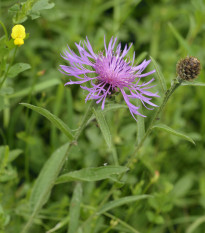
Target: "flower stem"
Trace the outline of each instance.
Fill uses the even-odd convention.
[[[0,89],[1,89],[6,79],[10,69],[13,63],[17,50],[18,47],[16,45],[14,52],[10,63],[7,69],[4,74],[2,82],[0,84]]]
[[[0,24],[2,27],[4,31],[6,38],[7,41],[8,39],[8,33],[6,28],[3,22],[0,20]]]

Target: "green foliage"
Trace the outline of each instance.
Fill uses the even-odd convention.
[[[44,0],[10,1],[2,0],[0,6],[0,160],[0,232],[5,233],[27,232],[92,233],[204,233],[205,225],[204,213],[205,207],[205,144],[205,106],[204,81],[205,41],[204,31],[205,25],[205,2],[201,0],[180,1],[166,0],[118,0],[108,1],[98,0],[86,1],[62,0],[54,1]],[[104,34],[107,43],[112,36],[117,36],[122,45],[133,43],[132,49],[128,55],[128,59],[136,52],[135,64],[138,64],[151,56],[151,62],[147,71],[155,69],[156,73],[147,78],[141,78],[144,83],[155,77],[154,91],[162,97],[154,100],[159,107],[154,110],[148,110],[138,100],[134,104],[140,105],[139,112],[147,117],[137,117],[137,123],[130,115],[129,110],[120,93],[106,100],[104,110],[98,105],[92,103],[88,115],[83,117],[89,104],[84,101],[88,91],[80,89],[78,85],[64,86],[67,81],[76,78],[63,75],[58,70],[60,64],[65,64],[60,55],[69,45],[73,51],[77,52],[74,43],[83,41],[87,35],[97,53],[103,51]],[[176,75],[176,61],[188,55],[196,56],[201,62],[201,74],[197,80],[182,83],[169,99],[166,106],[157,119],[153,118],[154,114],[160,107],[163,99]],[[11,37],[12,25],[23,23],[27,36],[24,45],[16,47]],[[150,134],[146,138],[146,133],[152,119],[154,123],[150,130]],[[69,154],[65,153],[69,145]]]
[[[52,114],[47,110],[43,108],[34,106],[30,104],[22,103],[21,103],[22,105],[27,107],[37,112],[45,117],[58,128],[71,140],[73,139],[73,136],[70,129],[69,128],[63,121],[54,115]]]
[[[153,128],[158,128],[163,130],[169,133],[177,136],[189,141],[195,145],[195,141],[194,143],[193,139],[186,135],[180,132],[178,132],[175,130],[163,124],[156,124],[158,125],[154,125]]]
[[[112,175],[118,175],[127,171],[128,169],[128,168],[120,166],[103,166],[105,167],[91,168],[84,168],[78,171],[70,172],[59,177],[56,182],[57,184],[62,183],[73,181],[89,181],[89,182],[93,181],[97,181],[110,178],[112,179]]]
[[[28,0],[25,2],[21,2],[20,4],[16,4],[12,6],[9,10],[10,13],[14,15],[13,18],[13,23],[15,24],[19,24],[25,22],[28,18],[28,16],[30,16],[32,20],[37,18],[40,17],[40,11],[53,8],[56,5],[53,3],[49,3],[49,1],[47,0]]]
[[[69,212],[69,224],[68,233],[73,233],[77,232],[79,222],[80,212],[80,207],[82,200],[82,187],[80,183],[78,183],[75,188],[73,194],[71,201]]]
[[[50,192],[61,169],[67,156],[67,152],[69,145],[70,144],[65,144],[54,152],[44,165],[38,177],[32,190],[29,202],[30,205],[31,215],[28,222],[23,231],[27,232],[26,231],[26,230],[30,225],[33,221],[36,216],[39,212],[42,207],[47,201],[49,197],[50,193]]]
[[[31,68],[32,67],[28,64],[24,63],[17,63],[11,67],[7,75],[8,75],[9,78],[13,78],[15,77],[22,72]]]
[[[111,139],[111,134],[109,128],[109,127],[103,114],[101,111],[96,111],[93,107],[93,112],[95,116],[101,130],[103,136],[109,148],[110,147],[111,147],[112,142]]]

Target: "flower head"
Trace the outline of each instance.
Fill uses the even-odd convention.
[[[24,40],[26,36],[25,29],[23,25],[17,24],[19,25],[15,25],[12,29],[11,37],[14,39],[14,44],[20,46],[24,44]]]
[[[69,81],[64,85],[81,84],[86,82],[90,82],[92,86],[91,88],[82,85],[81,88],[86,90],[89,92],[85,100],[86,101],[90,99],[95,99],[97,104],[100,103],[103,110],[104,108],[106,97],[117,91],[121,91],[122,94],[125,101],[128,106],[132,116],[137,115],[145,116],[138,112],[139,107],[130,102],[131,99],[140,99],[144,106],[148,104],[152,106],[157,106],[151,102],[152,97],[159,97],[156,92],[155,94],[147,90],[154,86],[147,86],[155,80],[153,78],[147,82],[139,83],[141,79],[155,72],[155,70],[142,74],[142,73],[151,60],[144,60],[140,65],[134,65],[135,55],[133,55],[132,61],[125,59],[125,57],[132,45],[132,43],[129,47],[125,44],[125,48],[121,51],[121,44],[118,44],[115,50],[116,38],[110,40],[108,47],[107,48],[105,40],[104,45],[105,52],[100,52],[99,54],[95,54],[87,37],[83,45],[75,43],[80,55],[75,54],[69,47],[62,57],[70,63],[70,66],[61,65],[61,72],[67,75],[76,77],[81,81]],[[95,77],[90,77],[89,74],[94,74]]]
[[[199,75],[201,67],[200,66],[200,62],[196,57],[190,56],[185,57],[187,58],[182,59],[178,62],[176,67],[177,73],[177,74],[181,79],[186,81],[190,81],[194,79]]]

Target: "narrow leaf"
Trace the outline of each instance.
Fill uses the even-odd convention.
[[[118,175],[125,172],[129,170],[127,167],[119,166],[104,166],[100,167],[96,167],[98,168],[93,167],[89,168],[84,168],[80,170],[67,173],[61,176],[57,179],[56,184],[68,182],[73,181],[86,181],[90,182],[93,181],[97,181],[109,178],[113,178],[110,176],[114,175]]]
[[[80,207],[82,199],[82,186],[79,182],[75,187],[72,198],[70,205],[69,212],[69,224],[68,233],[76,233],[77,231],[79,221],[80,211]]]
[[[55,181],[64,163],[67,156],[67,151],[69,147],[69,143],[66,143],[61,147],[54,152],[44,165],[36,181],[32,190],[29,203],[30,203],[30,206],[32,213],[30,217],[28,222],[22,232],[27,232],[28,229],[32,223],[34,219],[41,209],[43,205],[47,202],[49,196],[52,188],[55,183]]]
[[[167,91],[167,87],[164,76],[163,75],[159,67],[159,66],[154,58],[150,56],[151,59],[155,68],[156,72],[158,76],[161,87],[164,93]]]
[[[193,54],[191,47],[190,47],[186,41],[179,33],[173,25],[173,24],[169,22],[168,25],[170,28],[173,34],[178,41],[181,46],[185,49],[186,49],[186,50],[189,54]]]
[[[96,111],[93,107],[93,112],[96,118],[102,133],[105,140],[109,148],[110,148],[112,144],[110,131],[108,125],[104,116],[102,112],[103,111]]]
[[[205,216],[203,216],[198,218],[187,228],[186,233],[196,233],[199,232],[195,230],[199,227],[199,226],[205,222]],[[204,229],[203,227],[202,229]]]
[[[115,110],[121,108],[128,108],[128,106],[124,104],[109,104],[105,106],[104,110],[101,111],[106,112],[113,110]]]
[[[52,79],[42,82],[39,83],[34,86],[32,94],[35,94],[40,92],[44,90],[44,89],[48,89],[48,88],[59,84],[61,82],[57,79]],[[31,87],[28,87],[12,94],[7,96],[9,98],[18,98],[23,97],[29,94],[31,90]]]
[[[133,202],[150,197],[150,195],[138,195],[136,196],[129,196],[122,198],[109,202],[102,206],[98,212],[96,213],[99,215],[112,209],[128,203]]]
[[[102,113],[106,113],[106,112],[122,108],[128,108],[128,106],[124,104],[109,104],[107,105],[106,105],[103,111],[104,112]],[[95,119],[95,115],[93,114],[89,120],[87,124],[88,124],[93,120]],[[100,108],[99,110],[96,111],[102,111]]]
[[[145,132],[145,128],[144,117],[142,117],[139,115],[137,115],[137,143],[139,144],[144,136]],[[143,114],[142,109],[141,105],[142,107],[142,105],[140,100],[138,98],[137,100],[137,106],[141,107],[140,108],[140,113]]]
[[[186,81],[188,82],[184,81],[183,81],[181,85],[186,86],[200,86],[204,87],[205,85],[205,83],[201,82],[190,82]]]
[[[52,123],[60,130],[70,139],[72,140],[73,138],[73,136],[70,129],[69,128],[63,121],[56,116],[51,113],[47,110],[41,107],[38,107],[30,104],[24,103],[22,103],[20,104],[31,109],[44,116],[45,117]]]
[[[136,64],[138,64],[142,62],[144,60],[148,53],[146,52],[142,52],[142,54],[141,52],[135,60]]]
[[[158,128],[163,130],[169,133],[180,137],[194,144],[195,146],[195,141],[194,143],[193,139],[186,135],[180,132],[176,131],[173,129],[163,124],[158,124],[156,125],[155,125],[151,128]]]

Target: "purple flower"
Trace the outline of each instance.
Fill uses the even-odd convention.
[[[103,110],[104,108],[106,97],[117,91],[121,91],[124,99],[129,108],[130,111],[135,120],[134,114],[144,116],[138,112],[139,107],[136,106],[129,101],[132,99],[139,99],[145,107],[149,109],[146,105],[157,106],[151,102],[152,97],[159,97],[157,93],[153,93],[147,90],[154,86],[147,86],[154,81],[154,78],[147,82],[139,83],[141,79],[155,72],[155,70],[142,74],[142,73],[151,61],[152,60],[145,60],[139,65],[134,65],[135,55],[134,53],[132,61],[125,59],[126,55],[131,48],[132,44],[128,48],[126,44],[125,47],[122,51],[120,42],[115,49],[117,38],[113,39],[112,37],[107,48],[105,40],[104,42],[105,52],[100,52],[99,54],[95,54],[87,37],[83,45],[75,43],[79,53],[77,56],[68,46],[68,50],[64,52],[64,56],[61,57],[70,62],[70,66],[61,65],[61,72],[67,75],[76,77],[81,81],[69,81],[64,85],[77,84],[81,84],[86,82],[90,82],[92,86],[91,88],[82,85],[81,88],[87,90],[89,93],[84,101],[91,99],[95,99],[97,104],[101,102]],[[90,77],[88,74],[94,74]]]

